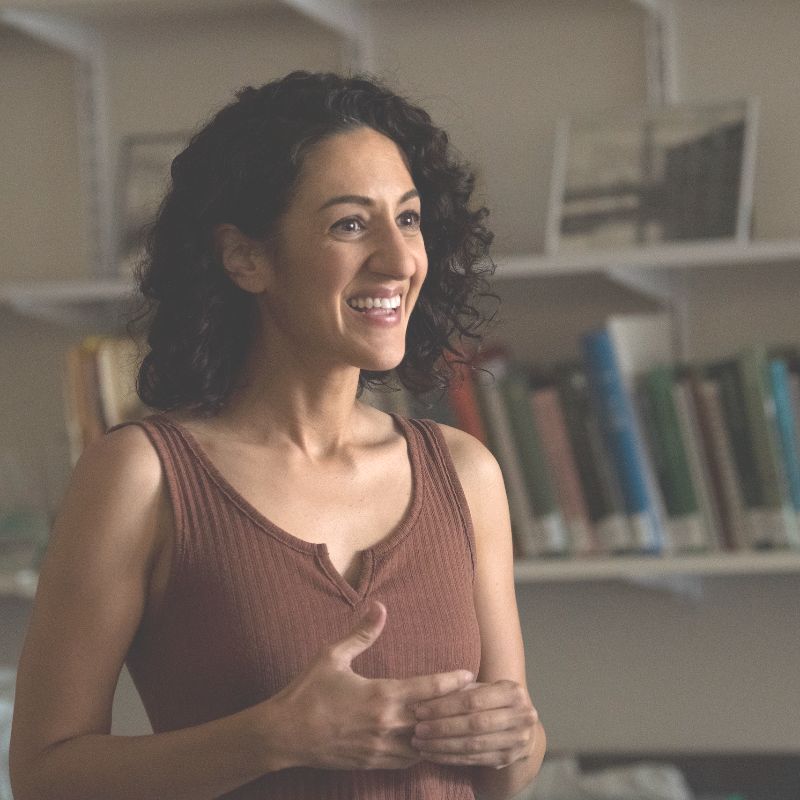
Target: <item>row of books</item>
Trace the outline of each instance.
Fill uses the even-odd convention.
[[[671,320],[667,314],[613,316],[603,327],[586,333],[581,340],[582,361],[542,369],[515,363],[504,348],[495,348],[472,359],[470,367],[459,367],[461,380],[427,406],[403,393],[373,393],[369,402],[413,416],[427,416],[466,430],[485,443],[496,456],[504,476],[518,557],[573,556],[626,553],[675,554],[728,550],[800,548],[800,353],[790,348],[755,347],[714,363],[686,364],[673,362]]]
[[[93,440],[103,435],[108,428],[123,421],[142,417],[147,410],[135,393],[135,378],[140,356],[139,347],[130,337],[97,335],[85,338],[68,349],[65,359],[64,378],[64,392],[65,417],[72,464],[76,463],[83,449]]]

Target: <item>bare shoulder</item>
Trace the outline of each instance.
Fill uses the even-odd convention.
[[[499,465],[494,455],[483,443],[471,434],[460,429],[443,423],[436,423],[442,433],[459,476],[462,480],[467,479],[473,480],[490,479],[499,475]]]
[[[66,560],[79,569],[80,559],[67,558],[87,548],[99,548],[103,545],[122,556],[136,552],[140,561],[149,562],[156,547],[160,544],[157,539],[159,527],[156,523],[163,501],[161,465],[158,456],[144,431],[138,426],[126,426],[103,436],[86,447],[75,467],[53,527],[43,577],[47,577],[56,564],[63,570]]]
[[[91,469],[107,462],[112,462],[119,466],[125,465],[129,469],[140,472],[142,477],[149,475],[151,479],[160,472],[159,459],[145,431],[138,425],[126,425],[100,437],[85,448],[78,463],[85,469]]]
[[[474,436],[458,428],[437,422],[447,445],[457,473],[470,506],[474,511],[474,505],[487,489],[502,483],[502,476],[498,462],[490,450]]]

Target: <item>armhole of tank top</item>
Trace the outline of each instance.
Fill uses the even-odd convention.
[[[476,573],[477,563],[475,536],[471,512],[447,442],[437,422],[431,419],[417,419],[431,434],[431,438],[437,452],[444,471],[445,476],[452,490],[462,520],[464,533],[466,538],[471,558],[473,581]]]
[[[147,419],[128,421],[118,424],[108,429],[106,433],[131,425],[139,427],[144,431],[157,455],[162,468],[162,475],[166,484],[169,503],[172,511],[173,527],[172,550],[167,581],[164,594],[164,601],[172,591],[177,575],[185,560],[185,552],[184,517],[174,458],[171,453],[157,425]]]

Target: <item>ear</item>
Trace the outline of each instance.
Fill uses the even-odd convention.
[[[221,261],[228,276],[235,284],[245,291],[253,293],[263,292],[267,288],[270,269],[270,264],[265,244],[249,237],[232,224],[226,223],[215,226],[213,233],[216,252]]]

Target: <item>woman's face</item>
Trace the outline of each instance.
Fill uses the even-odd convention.
[[[303,359],[330,366],[349,365],[378,372],[396,367],[404,356],[407,325],[427,272],[427,257],[420,229],[420,200],[400,150],[392,140],[366,126],[334,136],[317,144],[306,156],[288,211],[281,217],[272,256],[273,266],[272,281],[264,294],[271,335],[283,338],[282,345]],[[391,309],[356,310],[352,307],[359,298],[372,306],[368,299],[388,299]]]

